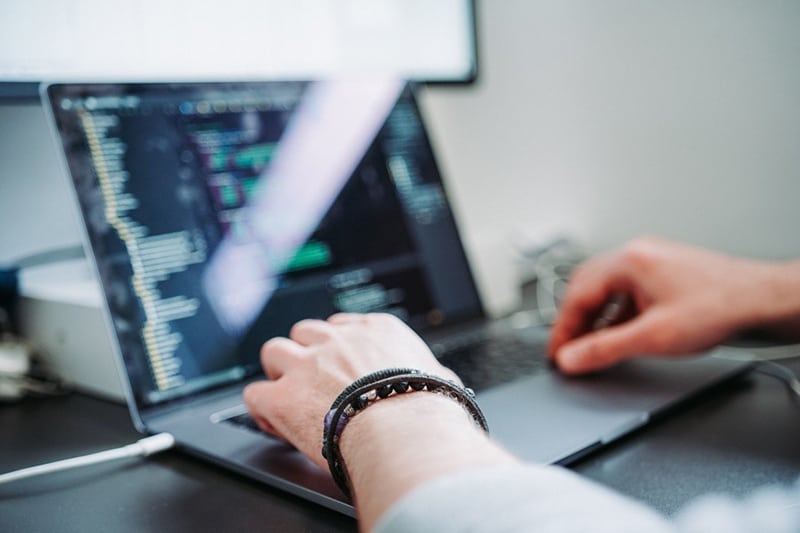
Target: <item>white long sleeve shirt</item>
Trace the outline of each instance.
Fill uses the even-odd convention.
[[[763,488],[741,502],[722,496],[710,496],[699,499],[670,520],[644,505],[601,486],[560,467],[532,465],[505,465],[459,473],[434,480],[415,489],[387,511],[376,526],[375,533],[438,532],[513,532],[526,531],[562,533],[572,532],[701,533],[769,533],[800,532],[800,483],[791,488]]]

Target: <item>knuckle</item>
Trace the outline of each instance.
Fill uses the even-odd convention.
[[[316,332],[323,341],[329,341],[338,339],[340,336],[339,330],[326,322],[321,324]]]
[[[288,340],[284,338],[280,337],[274,337],[267,340],[262,346],[262,353],[266,351],[270,351],[278,349],[283,346],[285,346]]]
[[[379,313],[380,318],[384,323],[389,324],[399,324],[403,323],[401,319],[395,315],[390,313]]]
[[[270,357],[274,354],[284,351],[287,351],[291,349],[292,343],[289,339],[281,337],[275,337],[266,341],[261,347],[260,354],[262,361]]]
[[[255,384],[250,384],[244,388],[242,393],[245,404],[249,406],[255,406],[257,402],[260,395],[258,388]]]
[[[321,338],[326,339],[330,338],[335,330],[331,324],[325,321],[314,319],[303,319],[293,325],[290,331],[290,338],[302,337],[306,333],[313,332],[314,335]]]
[[[620,261],[626,266],[634,270],[644,270],[648,269],[653,260],[654,254],[654,248],[655,242],[649,237],[643,237],[630,242],[623,247],[620,253]]]
[[[303,329],[307,326],[305,319],[297,322],[291,327],[289,332],[290,338],[297,338],[298,334],[302,334]]]
[[[249,404],[253,403],[254,395],[256,393],[254,393],[252,385],[248,385],[243,389],[242,394],[243,398],[245,402],[245,403]]]
[[[365,323],[372,324],[377,326],[391,324],[397,318],[393,315],[386,313],[370,313],[365,316]]]

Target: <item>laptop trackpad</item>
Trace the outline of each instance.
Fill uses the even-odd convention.
[[[548,463],[559,462],[613,440],[646,423],[654,413],[661,411],[714,383],[741,372],[742,365],[707,357],[691,360],[674,361],[662,360],[642,360],[626,362],[613,370],[589,376],[569,378],[551,370],[479,392],[478,400],[487,417],[491,435],[519,457],[532,461]]]

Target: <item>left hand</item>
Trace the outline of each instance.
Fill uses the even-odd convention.
[[[766,263],[738,258],[687,245],[654,238],[641,238],[619,249],[594,257],[578,267],[572,276],[558,316],[552,330],[548,354],[564,373],[577,374],[604,369],[627,359],[644,355],[684,355],[712,348],[740,329],[757,324],[760,316],[767,315],[758,309],[770,306],[765,287],[778,285],[772,267]],[[595,325],[604,308],[615,296],[631,303],[626,319],[603,328]]]
[[[261,351],[262,366],[270,380],[249,384],[244,391],[244,400],[249,412],[263,430],[288,441],[322,468],[327,469],[327,464],[321,455],[323,420],[332,403],[341,391],[361,376],[390,367],[409,367],[459,382],[454,373],[440,364],[423,341],[402,321],[389,314],[341,314],[332,315],[328,320],[302,320],[292,328],[289,338],[277,337],[266,342]]]

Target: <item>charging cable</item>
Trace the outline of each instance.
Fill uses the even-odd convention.
[[[0,484],[7,483],[36,476],[125,458],[138,457],[146,457],[162,451],[168,450],[174,446],[174,437],[168,433],[160,433],[155,435],[143,438],[132,444],[118,448],[95,453],[36,466],[30,467],[0,475]]]
[[[735,351],[724,355],[718,352],[713,352],[712,356],[721,359],[756,363],[755,371],[782,381],[791,393],[800,399],[800,380],[792,369],[774,361],[785,359],[792,359],[800,357],[799,344],[755,348],[754,347],[742,348],[738,346],[728,346]]]
[[[783,381],[789,389],[791,391],[798,397],[800,397],[800,381],[791,369],[783,365],[774,362],[770,360],[758,361],[758,371],[764,374]]]

